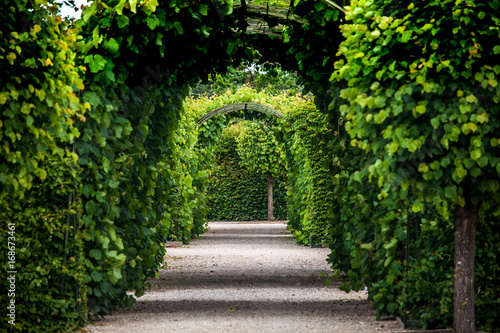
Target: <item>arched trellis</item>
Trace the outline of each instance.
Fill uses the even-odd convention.
[[[218,115],[223,114],[229,113],[242,110],[244,111],[251,110],[270,115],[275,117],[282,118],[289,122],[285,115],[280,112],[272,107],[257,103],[251,102],[243,102],[239,103],[235,103],[224,106],[213,110],[204,115],[203,117],[198,120],[197,124],[200,125],[204,123],[210,119]]]

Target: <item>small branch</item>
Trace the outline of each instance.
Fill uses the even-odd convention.
[[[330,0],[321,0],[325,3],[335,8],[344,13],[345,13],[345,9],[344,9],[340,6],[334,2]]]

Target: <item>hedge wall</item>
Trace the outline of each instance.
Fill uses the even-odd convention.
[[[81,76],[83,69],[75,64],[76,52],[76,36],[65,23],[53,16],[55,10],[44,1],[21,1],[2,1],[0,25],[0,146],[0,268],[2,272],[0,299],[2,309],[1,330],[31,332],[70,331],[83,325],[87,320],[86,288],[84,284],[83,250],[81,226],[82,202],[79,190],[79,174],[81,170],[77,164],[78,157],[74,152],[74,143],[80,132],[72,125],[82,119],[85,108],[77,97],[83,87]]]
[[[215,163],[210,175],[207,193],[209,197],[207,219],[213,221],[240,221],[267,220],[267,176],[251,171],[241,165],[237,150],[237,142],[236,137],[239,133],[238,128],[243,125],[239,123],[228,128],[223,132],[222,139],[215,152]],[[280,177],[275,180],[274,187],[274,215],[276,220],[283,220],[287,219],[286,202],[286,177]]]
[[[289,227],[298,242],[305,244],[315,243],[313,245],[321,243],[329,244],[329,229],[332,207],[331,184],[328,163],[331,163],[331,157],[327,154],[329,141],[333,135],[333,131],[328,122],[327,117],[318,110],[311,99],[306,98],[296,102],[296,106],[288,111],[287,116],[290,124],[282,124],[279,134],[279,141],[285,150],[288,168],[288,184],[287,195]]]
[[[453,322],[453,298],[456,273],[454,269],[455,243],[455,209],[462,207],[467,196],[473,196],[476,205],[481,204],[476,240],[475,275],[475,325],[480,330],[500,332],[500,292],[497,284],[500,254],[498,246],[492,246],[499,238],[498,202],[498,166],[498,140],[499,86],[496,79],[500,70],[498,63],[498,28],[498,1],[445,2],[436,1],[405,3],[390,1],[351,1],[342,30],[346,39],[340,46],[338,55],[346,58],[336,62],[331,86],[317,88],[331,95],[327,111],[333,128],[339,126],[339,136],[329,144],[330,155],[340,163],[331,165],[333,201],[330,229],[330,262],[338,275],[347,275],[348,282],[340,287],[344,290],[357,290],[365,285],[379,314],[399,315],[408,325],[426,328],[450,328]]]

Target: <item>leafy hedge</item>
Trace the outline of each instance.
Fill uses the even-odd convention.
[[[305,98],[299,95],[289,95],[285,92],[280,94],[268,94],[264,91],[259,92],[248,87],[244,87],[234,92],[228,91],[222,94],[187,100],[186,108],[200,117],[207,112],[227,104],[246,101],[260,103],[271,106],[286,115],[289,122],[272,118],[263,118],[269,126],[275,126],[276,138],[280,147],[286,154],[286,165],[288,177],[287,184],[287,213],[290,228],[301,243],[309,244],[312,238],[318,243],[326,240],[327,232],[323,229],[328,218],[328,212],[331,208],[329,197],[327,157],[323,155],[332,133],[328,128],[327,117],[319,112],[310,98]],[[219,115],[201,128],[214,134],[230,122],[229,117],[243,117],[239,114]],[[213,134],[206,134],[205,140],[216,142]],[[231,152],[227,150],[223,153],[231,156]],[[251,114],[250,117],[259,117],[260,113],[256,115]]]
[[[329,178],[330,180],[328,164],[330,158],[327,154],[327,146],[331,139],[333,133],[326,116],[319,111],[310,99],[295,101],[296,105],[287,112],[289,124],[281,125],[281,132],[278,140],[285,150],[288,168],[288,184],[287,197],[289,226],[295,237],[301,244],[311,244],[327,243],[329,239],[329,219],[332,199]]]
[[[241,158],[239,157],[236,137],[241,133],[242,122],[225,129],[220,142],[215,152],[215,162],[209,178],[209,184],[207,193],[209,197],[207,219],[213,221],[221,221],[225,220],[233,221],[267,220],[267,195],[266,176],[257,172],[253,172],[241,165]],[[278,177],[274,187],[274,215],[277,220],[285,220],[287,216],[286,195],[286,178]]]
[[[182,103],[188,92],[187,86],[217,68],[225,69],[232,58],[253,59],[260,55],[250,46],[240,47],[243,38],[239,32],[232,32],[237,20],[220,20],[233,11],[230,5],[219,8],[179,1],[160,5],[158,1],[93,2],[83,12],[82,18],[69,28],[56,14],[58,6],[51,0],[4,1],[2,7],[0,60],[2,64],[0,136],[0,182],[1,214],[5,221],[14,223],[22,239],[18,242],[16,267],[23,267],[18,275],[20,291],[17,328],[38,331],[56,331],[73,330],[84,323],[88,315],[109,315],[116,306],[129,307],[135,298],[126,291],[134,291],[136,296],[143,295],[146,279],[154,276],[163,264],[165,250],[163,245],[169,239],[180,239],[185,242],[204,231],[206,171],[209,167],[212,149],[221,128],[200,127],[197,134],[210,140],[198,141],[196,136],[185,137],[192,132],[192,118],[181,124],[183,111]],[[270,46],[275,43],[247,35],[253,44]],[[8,222],[1,229],[2,238],[8,235]],[[268,59],[277,59],[273,52],[268,52]]]
[[[453,218],[459,210],[480,211],[476,247],[475,292],[476,326],[484,330],[500,331],[498,287],[489,280],[498,274],[499,250],[490,246],[498,239],[498,178],[498,116],[499,90],[496,77],[500,69],[497,63],[499,49],[493,41],[498,41],[498,28],[490,28],[498,22],[498,2],[431,2],[402,4],[391,1],[353,1],[347,9],[346,22],[342,27],[345,38],[339,49],[339,55],[346,58],[336,62],[330,90],[330,123],[341,126],[338,144],[331,145],[331,152],[342,163],[332,166],[334,202],[334,213],[330,229],[332,233],[330,262],[338,275],[345,273],[349,281],[341,286],[346,291],[368,285],[369,295],[380,315],[386,313],[400,315],[411,325],[427,328],[445,328],[451,326],[453,319],[453,297],[457,273],[454,269],[454,234],[458,227]]]
[[[3,309],[1,327],[10,331],[38,332],[43,331],[70,331],[86,323],[86,288],[84,284],[83,250],[81,224],[82,204],[79,188],[79,169],[73,143],[80,134],[73,124],[82,118],[85,108],[77,97],[83,87],[81,78],[82,68],[75,65],[75,49],[76,35],[59,19],[51,16],[55,10],[44,1],[2,1],[2,11],[0,23],[0,64],[2,71],[0,79],[0,220],[0,244],[2,277],[0,299]],[[6,307],[15,301],[15,316],[8,317]]]

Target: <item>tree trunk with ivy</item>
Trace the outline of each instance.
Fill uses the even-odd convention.
[[[474,292],[474,268],[475,246],[475,240],[478,216],[478,207],[472,204],[469,197],[467,198],[464,206],[457,205],[456,210],[455,229],[455,257],[454,261],[455,265],[454,276],[454,329],[455,333],[466,333],[475,332]]]
[[[274,179],[271,173],[272,172],[268,172],[267,178],[268,198],[268,215],[267,220],[269,221],[273,221],[275,220],[273,210],[274,212],[273,199],[273,187]]]

